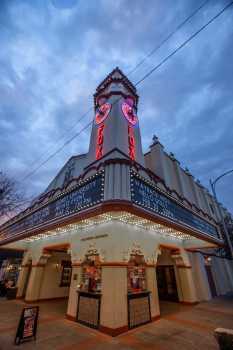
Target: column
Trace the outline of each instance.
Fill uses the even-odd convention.
[[[159,318],[160,316],[160,312],[159,301],[157,285],[156,268],[155,266],[150,266],[146,268],[147,280],[147,289],[151,292],[150,297],[151,316],[152,320],[153,321]]]
[[[25,290],[28,277],[30,277],[27,275],[31,272],[30,271],[31,264],[24,264],[26,265],[21,265],[21,269],[19,275],[17,283],[17,298],[19,299],[24,297],[25,295],[26,290]]]
[[[177,266],[179,279],[180,284],[181,288],[182,300],[183,303],[192,304],[196,303],[198,301],[196,293],[196,290],[194,282],[193,275],[192,267],[183,265],[184,266]]]
[[[112,335],[115,336],[127,330],[128,329],[127,290],[127,265],[123,266],[113,266],[109,265],[102,265],[102,296],[101,303],[100,326],[100,330]]]
[[[32,264],[32,267],[27,289],[26,294],[25,301],[30,302],[36,301],[40,299],[40,291],[42,283],[42,279],[43,279],[45,265],[43,264],[38,263],[36,264]]]
[[[191,253],[192,265],[196,289],[196,293],[199,300],[199,301],[203,301],[210,300],[212,297],[211,293],[208,279],[206,271],[204,258],[202,254],[200,253],[193,253],[192,255]]]
[[[223,260],[225,261],[223,261],[225,265],[226,274],[228,279],[229,289],[229,291],[232,291],[233,289],[233,275],[232,270],[230,264],[231,260],[225,259]]]
[[[77,287],[81,280],[81,268],[80,264],[76,263],[78,264],[73,263],[75,264],[72,264],[72,275],[70,287],[69,294],[68,304],[66,317],[70,320],[71,320],[75,321],[77,316],[78,296],[77,290],[78,288]]]
[[[196,303],[198,301],[195,284],[194,279],[194,274],[188,253],[182,248],[181,248],[179,253],[177,254],[172,255],[173,260],[174,258],[177,274],[177,278],[178,280],[177,287],[179,286],[180,291],[179,292],[179,298],[183,303],[192,304]]]
[[[223,295],[225,294],[229,291],[228,288],[228,278],[225,271],[223,263],[224,259],[222,258],[214,257],[214,255],[211,259],[211,268],[215,282],[216,287],[218,296],[219,295]]]

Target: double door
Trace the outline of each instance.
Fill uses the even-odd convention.
[[[173,301],[175,302],[179,301],[178,296],[176,280],[174,268],[172,265],[164,265],[162,266],[157,266],[157,282],[159,298],[161,300],[169,301]]]

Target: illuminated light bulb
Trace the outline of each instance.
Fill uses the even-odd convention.
[[[164,235],[173,239],[186,240],[192,239],[191,236],[175,230],[171,228],[166,227],[160,224],[156,224],[146,219],[143,219],[132,214],[125,212],[114,212],[110,213],[105,213],[97,216],[90,219],[83,219],[78,223],[74,224],[70,224],[65,227],[59,227],[52,231],[49,231],[45,234],[41,234],[30,237],[23,241],[30,242],[41,239],[48,238],[52,236],[67,234],[71,234],[74,230],[87,229],[97,225],[103,224],[107,222],[113,221],[117,221],[141,228],[145,230],[149,230],[161,236]]]

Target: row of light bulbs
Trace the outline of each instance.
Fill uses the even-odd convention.
[[[116,220],[121,222],[147,230],[154,231],[155,233],[175,239],[184,240],[189,240],[194,238],[189,235],[184,233],[165,226],[160,224],[156,224],[149,220],[141,218],[133,214],[125,212],[111,212],[109,213],[105,213],[94,217],[90,219],[86,219],[82,220],[78,223],[74,224],[70,224],[64,227],[61,227],[54,230],[43,233],[24,239],[25,242],[30,242],[47,238],[49,237],[63,235],[77,230],[88,229],[94,226],[102,224]]]

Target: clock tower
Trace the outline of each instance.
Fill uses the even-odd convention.
[[[87,157],[87,165],[110,158],[125,158],[139,163],[144,167],[144,156],[142,151],[141,140],[138,117],[137,114],[138,96],[135,87],[122,72],[119,68],[115,68],[103,81],[97,88],[94,97],[95,116],[93,121],[89,151]]]

